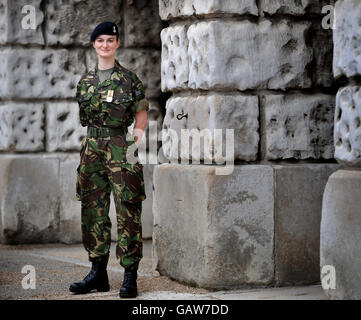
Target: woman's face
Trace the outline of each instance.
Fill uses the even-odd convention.
[[[94,47],[98,55],[102,57],[107,58],[115,57],[116,50],[120,45],[120,40],[119,38],[117,42],[116,40],[116,36],[108,35],[101,35],[97,37],[93,43],[93,47]]]

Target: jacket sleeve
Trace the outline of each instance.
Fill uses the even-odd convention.
[[[87,118],[85,110],[85,106],[83,105],[82,96],[82,79],[80,79],[77,85],[76,95],[76,99],[78,103],[79,107],[79,117],[81,125],[84,127],[89,125],[89,122]]]
[[[134,103],[131,108],[134,115],[139,112],[143,110],[149,111],[149,103],[145,96],[145,89],[141,81],[134,72],[132,78],[132,94],[134,99]]]

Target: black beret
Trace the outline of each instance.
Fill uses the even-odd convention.
[[[118,40],[119,36],[119,33],[118,28],[116,24],[112,22],[103,22],[98,25],[95,28],[91,34],[90,41],[91,39],[91,42],[95,41],[96,38],[100,35],[116,35]]]

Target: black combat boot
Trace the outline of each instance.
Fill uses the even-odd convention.
[[[77,294],[83,294],[88,293],[95,288],[99,292],[106,292],[110,290],[109,282],[106,268],[107,268],[108,257],[100,262],[92,262],[92,266],[91,270],[87,276],[80,282],[76,282],[71,284],[69,290]]]
[[[136,297],[138,293],[137,290],[137,281],[136,283],[137,277],[137,270],[133,270],[125,269],[124,274],[124,278],[122,286],[120,289],[119,296],[122,298],[132,298]]]

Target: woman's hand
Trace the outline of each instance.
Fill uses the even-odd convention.
[[[145,110],[139,111],[141,112],[136,113],[135,117],[136,119],[133,131],[133,135],[136,146],[136,148],[138,148],[143,136],[145,129],[147,125],[147,111]]]

